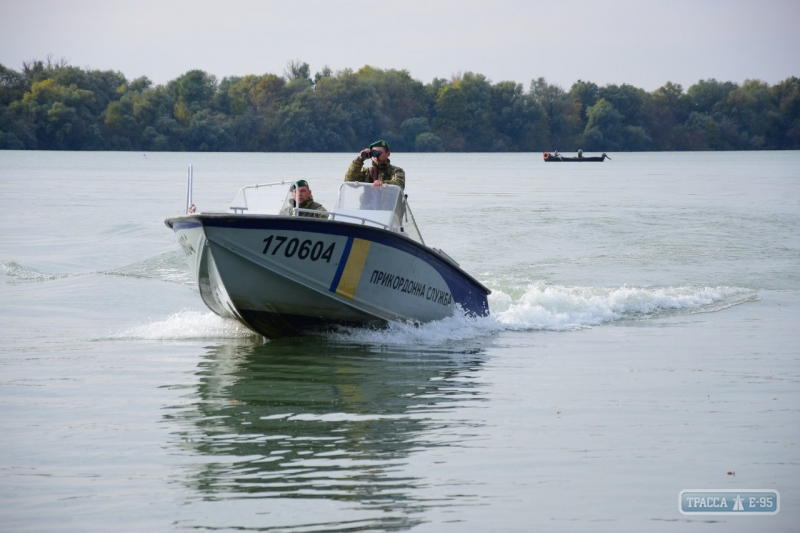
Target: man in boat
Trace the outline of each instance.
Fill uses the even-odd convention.
[[[345,176],[345,181],[372,183],[376,188],[384,184],[396,185],[403,189],[405,184],[405,174],[403,169],[390,164],[390,152],[389,145],[383,140],[377,140],[360,152],[359,156],[350,164]],[[372,159],[372,166],[364,169],[364,161],[370,158]]]
[[[319,213],[299,212],[298,216],[322,218],[328,218],[326,209],[320,204],[314,201],[310,188],[306,180],[299,180],[291,185],[290,189],[292,193],[292,198],[289,202],[289,206],[285,207],[281,210],[281,214],[286,215],[292,215],[295,205],[301,209],[319,211]],[[297,204],[299,198],[299,206]]]
[[[583,157],[583,154],[582,149],[579,149],[577,153],[577,157],[580,159],[584,158]]]

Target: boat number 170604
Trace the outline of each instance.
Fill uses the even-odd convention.
[[[319,241],[303,240],[302,243],[299,239],[278,235],[271,235],[263,239],[265,246],[262,253],[266,254],[271,251],[270,255],[276,255],[282,248],[284,257],[290,258],[295,256],[302,260],[309,259],[316,261],[323,259],[329,263],[332,257],[335,246],[334,242],[325,248],[325,243]]]

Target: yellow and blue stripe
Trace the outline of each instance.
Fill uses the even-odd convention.
[[[330,287],[330,291],[349,299],[353,299],[360,280],[363,269],[370,249],[371,241],[352,237],[348,237],[344,250],[332,283]]]

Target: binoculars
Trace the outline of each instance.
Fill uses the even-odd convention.
[[[382,153],[382,152],[374,150],[363,150],[360,155],[362,159],[366,159],[372,157],[379,157]]]

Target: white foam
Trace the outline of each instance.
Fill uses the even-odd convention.
[[[186,262],[182,254],[176,251],[172,251],[148,258],[122,267],[101,271],[98,273],[109,275],[116,275],[126,277],[148,278],[189,285],[194,285],[194,277],[190,271],[186,268]]]
[[[475,317],[467,316],[461,311],[444,319],[420,325],[409,323],[391,323],[384,329],[343,328],[339,331],[326,333],[325,337],[335,340],[373,344],[388,344],[412,346],[448,344],[455,341],[471,339],[504,328],[491,317]]]
[[[566,331],[590,327],[627,319],[652,319],[679,313],[711,312],[752,300],[755,296],[751,290],[735,287],[701,287],[693,286],[646,288],[625,286],[616,288],[570,287],[537,282],[528,285],[524,293],[516,298],[496,288],[489,299],[491,314],[487,317],[472,317],[460,312],[441,320],[419,325],[408,323],[391,323],[384,329],[364,328],[346,328],[324,333],[324,337],[335,341],[408,346],[441,346],[479,337],[502,331]],[[255,338],[259,337],[234,320],[224,319],[210,312],[181,311],[162,320],[136,326],[105,338],[159,340],[225,339]]]
[[[57,279],[71,276],[71,274],[50,274],[44,273],[32,268],[25,267],[14,261],[0,261],[0,265],[2,265],[5,275],[6,275],[19,281],[44,281]]]
[[[122,332],[113,334],[105,338],[120,339],[172,340],[248,338],[257,336],[238,322],[220,317],[210,312],[186,311],[181,311],[170,316],[163,320],[133,327]]]
[[[751,300],[755,297],[751,290],[735,287],[700,287],[694,286],[647,288],[622,286],[618,288],[568,287],[537,282],[529,285],[524,293],[516,298],[496,288],[489,299],[491,316],[478,318],[459,313],[452,317],[418,326],[410,324],[390,324],[388,328],[380,330],[354,328],[343,332],[331,333],[326,336],[338,340],[371,343],[410,345],[419,344],[447,344],[501,331],[516,330],[534,330],[566,331],[590,327],[626,319],[651,319],[681,312],[710,312]]]
[[[671,310],[695,309],[752,293],[745,289],[733,287],[697,287],[691,286],[651,288],[626,287],[608,288],[550,286],[540,282],[529,285],[527,290],[516,302],[500,291],[491,298],[490,306],[496,319],[512,328],[558,330],[564,330],[592,326],[628,318],[651,316]]]

